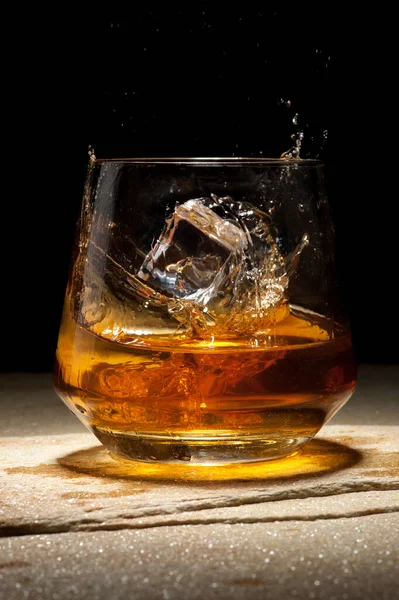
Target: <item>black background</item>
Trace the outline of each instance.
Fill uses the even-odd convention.
[[[249,3],[247,8],[201,1],[192,6],[163,4],[160,8],[134,6],[133,17],[103,18],[58,13],[45,23],[38,19],[15,27],[15,50],[23,52],[13,75],[11,102],[18,118],[17,147],[7,176],[13,191],[4,201],[8,211],[3,224],[3,283],[2,290],[3,370],[51,370],[76,220],[80,204],[89,144],[93,145],[97,156],[252,156],[277,157],[290,146],[290,135],[296,130],[291,120],[296,112],[305,135],[303,156],[320,154],[326,165],[329,198],[336,231],[338,272],[343,296],[351,321],[357,360],[364,362],[398,362],[395,341],[399,335],[396,300],[399,227],[396,218],[395,160],[386,155],[380,135],[383,114],[390,111],[395,98],[390,98],[384,83],[385,52],[367,29],[378,27],[371,17],[366,25],[359,16],[333,10],[327,2],[321,9]],[[326,45],[327,31],[332,32],[334,43]],[[328,131],[327,141],[322,149],[323,131]],[[290,109],[280,99],[292,101]],[[13,124],[11,113],[3,119]]]

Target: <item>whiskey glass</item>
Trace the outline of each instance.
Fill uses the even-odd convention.
[[[62,400],[114,455],[137,461],[205,465],[264,461],[293,455],[316,434],[353,393],[356,376],[349,326],[342,309],[334,266],[334,233],[325,191],[323,164],[315,160],[238,158],[98,159],[91,155],[56,353],[55,387]]]

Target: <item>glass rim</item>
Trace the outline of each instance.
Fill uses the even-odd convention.
[[[287,167],[291,166],[300,167],[324,167],[324,162],[318,159],[284,158],[241,157],[148,157],[122,158],[111,158],[97,157],[91,160],[95,163],[104,163],[113,162],[130,164],[145,165],[165,164],[176,165],[209,166],[271,166]]]

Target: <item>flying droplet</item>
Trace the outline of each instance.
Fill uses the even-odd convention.
[[[89,145],[88,149],[89,159],[90,162],[93,163],[96,161],[96,157],[95,155],[94,148],[93,147]]]

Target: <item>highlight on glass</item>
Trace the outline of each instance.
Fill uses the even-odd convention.
[[[290,456],[310,440],[354,392],[356,373],[349,327],[342,308],[334,267],[334,235],[325,192],[322,163],[313,160],[277,159],[130,159],[100,160],[91,155],[56,354],[55,381],[57,392],[67,405],[113,454],[137,461],[204,465],[255,462]]]

